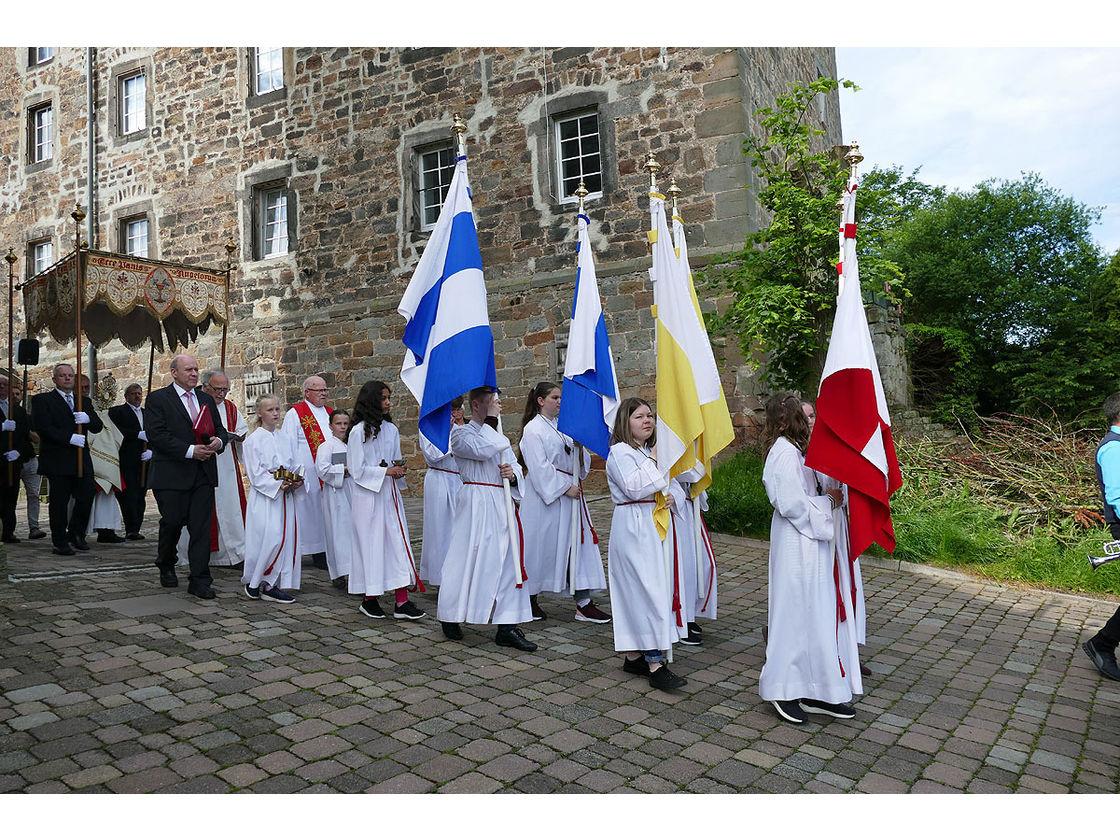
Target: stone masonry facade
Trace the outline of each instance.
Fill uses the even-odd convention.
[[[272,378],[283,399],[295,402],[304,376],[322,374],[331,389],[331,404],[350,405],[361,382],[378,377],[391,384],[407,454],[416,458],[416,405],[399,380],[403,321],[395,309],[428,237],[419,224],[417,154],[448,138],[453,112],[467,122],[468,165],[495,340],[499,385],[510,395],[505,410],[516,421],[527,386],[560,376],[575,275],[576,205],[561,199],[553,124],[570,113],[596,113],[602,154],[602,192],[586,208],[622,395],[654,396],[652,288],[648,278],[648,152],[658,155],[661,189],[676,177],[694,267],[738,249],[762,220],[750,189],[753,175],[742,153],[743,137],[760,131],[753,111],[772,103],[790,81],[836,75],[832,48],[284,48],[282,88],[265,94],[253,93],[254,50],[241,48],[95,49],[58,48],[46,63],[33,64],[33,47],[0,50],[0,167],[0,244],[16,250],[20,279],[27,279],[30,243],[50,241],[55,260],[74,249],[73,205],[90,206],[90,98],[93,102],[94,150],[91,247],[124,251],[122,220],[147,218],[149,257],[223,269],[229,236],[236,242],[227,364],[236,403],[245,403],[247,380]],[[256,197],[261,186],[278,185],[288,197],[288,250],[283,255],[260,259]],[[749,435],[760,391],[733,350],[719,348],[726,394],[740,436]],[[119,384],[146,379],[148,349],[129,350],[114,340],[98,350],[97,372],[111,372]],[[122,133],[122,78],[145,74],[144,130]],[[53,158],[33,163],[33,112],[46,103],[52,108]],[[821,96],[816,116],[828,146],[842,142],[838,99]],[[73,358],[73,350],[47,341],[32,378],[38,388],[49,387],[49,365]],[[218,364],[221,332],[214,328],[189,349],[204,368]],[[167,356],[158,357],[153,388],[166,384]],[[17,293],[17,333],[23,318]]]

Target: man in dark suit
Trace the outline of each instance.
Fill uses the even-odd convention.
[[[15,508],[18,500],[23,464],[35,457],[30,435],[30,421],[23,408],[9,397],[9,379],[0,375],[0,451],[3,456],[0,460],[0,522],[2,526],[2,541],[8,543],[21,542],[15,535]]]
[[[55,389],[32,397],[32,427],[40,436],[39,472],[48,478],[50,484],[49,521],[54,554],[73,555],[75,550],[89,551],[85,538],[95,491],[93,466],[86,439],[86,432],[95,433],[103,430],[103,424],[89,400],[82,400],[82,411],[77,411],[73,392],[75,380],[74,367],[64,363],[55,366],[52,373]],[[75,502],[73,511],[67,519],[67,509],[71,497]],[[78,476],[78,456],[82,462],[82,476]]]
[[[145,539],[140,532],[146,508],[147,476],[142,480],[142,464],[152,458],[152,450],[148,448],[142,404],[143,390],[139,384],[133,383],[124,390],[125,404],[111,407],[108,412],[109,418],[120,431],[123,437],[119,455],[121,476],[124,488],[116,494],[122,515],[127,540],[140,540]]]
[[[188,557],[190,568],[189,593],[203,599],[215,598],[209,566],[210,534],[214,512],[214,489],[218,483],[216,455],[230,440],[212,397],[196,388],[199,376],[197,360],[182,353],[173,358],[170,368],[173,384],[149,393],[145,406],[144,417],[148,444],[154,453],[149,464],[148,486],[153,492],[161,515],[156,563],[160,571],[161,586],[172,587],[179,585],[175,570],[177,558],[176,546],[183,527],[187,527],[189,535]]]

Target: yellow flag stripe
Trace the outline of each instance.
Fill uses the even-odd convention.
[[[685,453],[671,466],[670,475],[674,477],[694,466],[695,458],[691,443],[704,432],[704,418],[696,396],[696,387],[692,366],[686,354],[662,321],[657,324],[657,410],[660,418],[686,446]]]

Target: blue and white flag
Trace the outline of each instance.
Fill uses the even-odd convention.
[[[610,437],[619,403],[617,381],[596,276],[588,231],[589,218],[581,213],[578,217],[578,248],[576,285],[565,365],[558,429],[605,459],[609,454]]]
[[[451,402],[477,386],[497,387],[493,338],[489,321],[482,265],[467,178],[465,156],[460,156],[440,215],[397,311],[407,319],[403,339],[406,349],[400,377],[420,404],[419,431],[444,453],[449,449]]]

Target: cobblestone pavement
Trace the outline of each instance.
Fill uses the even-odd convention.
[[[766,610],[766,542],[713,535],[720,562],[720,619],[706,623],[703,647],[676,649],[673,669],[689,679],[686,688],[670,696],[621,671],[609,627],[574,622],[564,597],[541,597],[550,618],[524,628],[541,649],[528,655],[497,647],[486,628],[468,627],[463,643],[443,640],[431,592],[413,598],[430,616],[418,622],[373,621],[358,613],[357,600],[332,588],[323,572],[307,567],[297,604],[286,607],[240,597],[235,569],[215,569],[216,601],[201,602],[180,589],[161,590],[153,567],[155,511],[150,505],[148,539],[66,559],[50,555],[48,539],[11,546],[0,582],[0,791],[191,792],[261,791],[420,792],[1000,792],[1117,791],[1120,760],[1120,684],[1103,680],[1078,647],[1115,609],[1110,602],[1012,589],[952,574],[882,562],[864,570],[870,613],[867,660],[873,671],[854,720],[784,725],[756,694]],[[594,504],[597,523],[609,523],[608,502]],[[419,531],[419,500],[409,500],[415,530]]]

